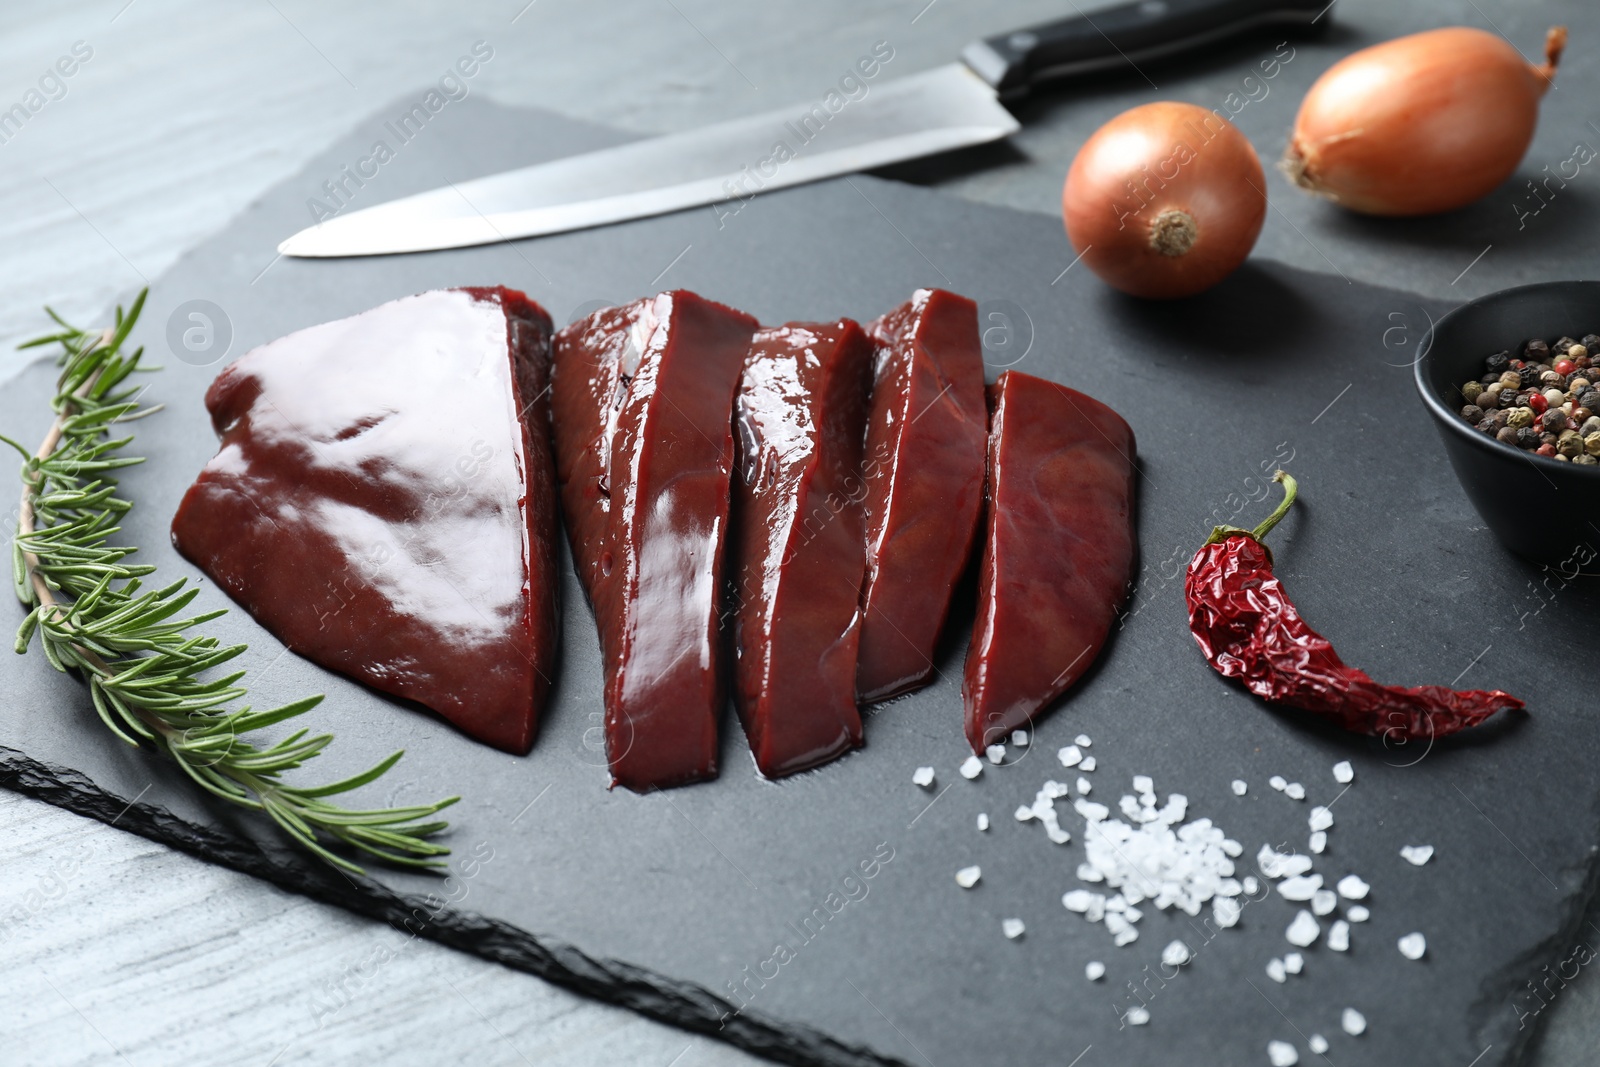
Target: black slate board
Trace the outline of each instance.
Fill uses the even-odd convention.
[[[934,687],[871,714],[865,751],[779,785],[758,781],[730,715],[719,782],[646,797],[605,790],[597,641],[579,587],[566,574],[564,652],[555,697],[531,757],[506,757],[290,655],[238,611],[213,625],[223,639],[248,641],[257,706],[326,690],[312,725],[336,728],[340,740],[316,771],[328,777],[402,745],[410,755],[372,794],[386,803],[464,792],[453,814],[456,874],[450,880],[390,873],[356,882],[302,859],[252,820],[202,801],[169,767],[109,741],[78,684],[52,673],[41,655],[0,658],[0,778],[6,785],[220,862],[453,945],[790,1063],[1052,1063],[1088,1063],[1265,1062],[1268,1039],[1295,1041],[1322,1032],[1338,1065],[1516,1063],[1538,1021],[1527,985],[1570,954],[1595,869],[1599,732],[1591,671],[1597,592],[1507,557],[1473,515],[1410,388],[1409,358],[1436,303],[1258,261],[1203,299],[1156,307],[1117,297],[1076,267],[1056,219],[988,208],[864,176],[758,198],[721,226],[710,210],[506,246],[415,256],[331,262],[274,261],[275,242],[308,220],[307,200],[386,135],[377,116],[180,262],[154,288],[137,339],[165,355],[168,316],[185,300],[213,300],[231,322],[231,356],[288,331],[434,286],[502,283],[524,288],[564,322],[574,310],[685,286],[773,321],[876,315],[922,285],[948,286],[983,302],[994,360],[1066,382],[1119,408],[1140,438],[1142,579],[1123,627],[1090,677],[1045,721],[1018,763],[963,782],[958,670],[970,613],[959,613]],[[1049,777],[1072,779],[1053,754],[1080,732],[1094,738],[1096,799],[1113,805],[1139,772],[1244,843],[1247,861],[1265,841],[1305,849],[1309,806],[1338,796],[1330,765],[1349,758],[1357,769],[1318,867],[1333,880],[1353,869],[1372,883],[1372,921],[1355,929],[1350,953],[1307,949],[1306,973],[1278,986],[1263,972],[1296,908],[1273,896],[1209,942],[1200,924],[1149,909],[1130,949],[1060,907],[1082,855],[1080,819],[1066,849],[1009,816]],[[1533,713],[1424,750],[1347,737],[1267,709],[1211,674],[1186,634],[1178,571],[1213,522],[1265,514],[1240,502],[1290,450],[1303,502],[1274,536],[1279,568],[1309,618],[1380,679],[1500,687],[1528,697]],[[616,135],[547,115],[470,101],[452,104],[355,195],[357,207],[455,179],[615,142]],[[171,359],[149,389],[169,410],[141,425],[128,534],[167,575],[196,573],[167,547],[166,525],[181,493],[215,446],[199,397],[217,369]],[[26,441],[43,434],[50,368],[34,365],[0,391],[0,430]],[[794,952],[730,1019],[729,986],[762,969],[781,941]],[[1153,981],[1163,945],[1185,937],[1198,954],[1175,978]],[[1146,984],[1150,1024],[1120,1028],[1129,980]],[[1427,959],[1407,962],[1394,942],[1412,929],[1429,935]],[[1364,1011],[1370,1030],[1357,1040],[1338,1031],[1344,1005]],[[1413,869],[1396,854],[1407,842],[1436,845],[1433,863]],[[892,857],[861,890],[845,880],[864,859]],[[1306,783],[1304,804],[1268,789],[1272,773]],[[951,875],[969,862],[983,865],[981,886],[962,892]],[[935,793],[910,782],[920,764],[939,769]],[[1001,937],[1001,918],[1027,921],[1021,941]],[[338,1009],[332,991],[312,991],[313,1011]],[[1102,983],[1084,980],[1088,960],[1107,962]],[[208,586],[199,607],[227,603]]]

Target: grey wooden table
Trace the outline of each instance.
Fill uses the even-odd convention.
[[[110,0],[78,4],[7,4],[0,11],[0,111],[23,99],[63,55],[90,53],[70,78],[44,82],[46,101],[19,130],[0,126],[0,388],[21,363],[8,349],[40,326],[43,302],[87,324],[368,113],[436,77],[478,40],[495,50],[471,91],[644,133],[679,130],[814,95],[878,40],[891,41],[899,73],[947,62],[969,38],[1071,11],[1067,0],[1016,0],[1002,7],[961,0],[819,0],[717,5],[707,0],[513,0],[339,5],[299,0]],[[755,1063],[745,1055],[421,941],[375,969],[374,954],[401,943],[392,931],[22,797],[0,792],[0,1062],[24,1064],[332,1064],[336,1062],[725,1065]],[[1527,280],[1600,275],[1595,239],[1600,199],[1584,173],[1533,217],[1511,187],[1452,219],[1378,224],[1311,205],[1278,181],[1258,255],[1432,295],[1464,298]],[[1600,14],[1589,0],[1339,0],[1331,36],[1302,46],[1264,95],[1256,88],[1235,120],[1267,157],[1278,152],[1302,92],[1336,54],[1397,34],[1449,23],[1495,28],[1530,51],[1551,21],[1571,24],[1575,43],[1524,169],[1528,178],[1600,136],[1587,111],[1600,81]],[[1059,226],[1059,184],[1077,147],[1110,114],[1159,94],[1219,106],[1257,57],[1247,45],[1200,66],[1156,74],[1159,90],[1132,73],[1089,91],[1058,93],[1022,108],[1025,130],[1006,147],[900,169],[895,176],[941,185],[953,194],[1039,212],[1039,226]],[[1535,1062],[1550,1067],[1592,1063],[1600,1027],[1600,979],[1577,977],[1545,1009],[1549,1031]]]

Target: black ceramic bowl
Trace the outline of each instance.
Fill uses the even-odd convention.
[[[1423,356],[1415,366],[1415,380],[1423,401],[1434,417],[1452,465],[1466,493],[1490,529],[1510,550],[1539,563],[1563,564],[1589,546],[1600,550],[1600,465],[1581,465],[1543,457],[1500,443],[1467,424],[1458,413],[1464,403],[1459,386],[1482,375],[1484,358],[1500,350],[1518,351],[1527,340],[1600,333],[1600,281],[1566,281],[1516,287],[1484,296],[1450,312],[1431,328],[1422,345]]]

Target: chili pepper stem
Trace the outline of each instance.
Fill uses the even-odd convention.
[[[1285,517],[1297,497],[1298,487],[1296,479],[1285,471],[1279,468],[1274,474],[1273,481],[1284,484],[1284,497],[1277,507],[1265,520],[1252,530],[1234,526],[1216,526],[1204,544],[1208,545],[1219,542],[1233,535],[1244,535],[1262,543],[1269,532]]]

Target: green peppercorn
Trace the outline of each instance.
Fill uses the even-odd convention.
[[[1503,389],[1515,390],[1522,387],[1521,377],[1519,372],[1514,370],[1507,370],[1501,374],[1499,381]]]
[[[1591,416],[1582,423],[1579,428],[1580,434],[1586,438],[1591,434],[1596,433],[1600,433],[1600,416]]]
[[[1474,404],[1483,392],[1483,386],[1475,381],[1464,383],[1461,390],[1462,396],[1466,404]]]
[[[1583,443],[1578,433],[1573,430],[1566,430],[1559,435],[1556,447],[1559,455],[1571,458],[1583,452]]]
[[[1508,426],[1518,429],[1531,426],[1534,420],[1534,415],[1531,409],[1519,406],[1508,411],[1507,416]]]
[[[1600,457],[1600,431],[1597,431],[1584,435],[1584,450],[1588,455]]]
[[[1595,465],[1600,462],[1596,457],[1586,454],[1584,454],[1574,458],[1571,462],[1583,465]]]

